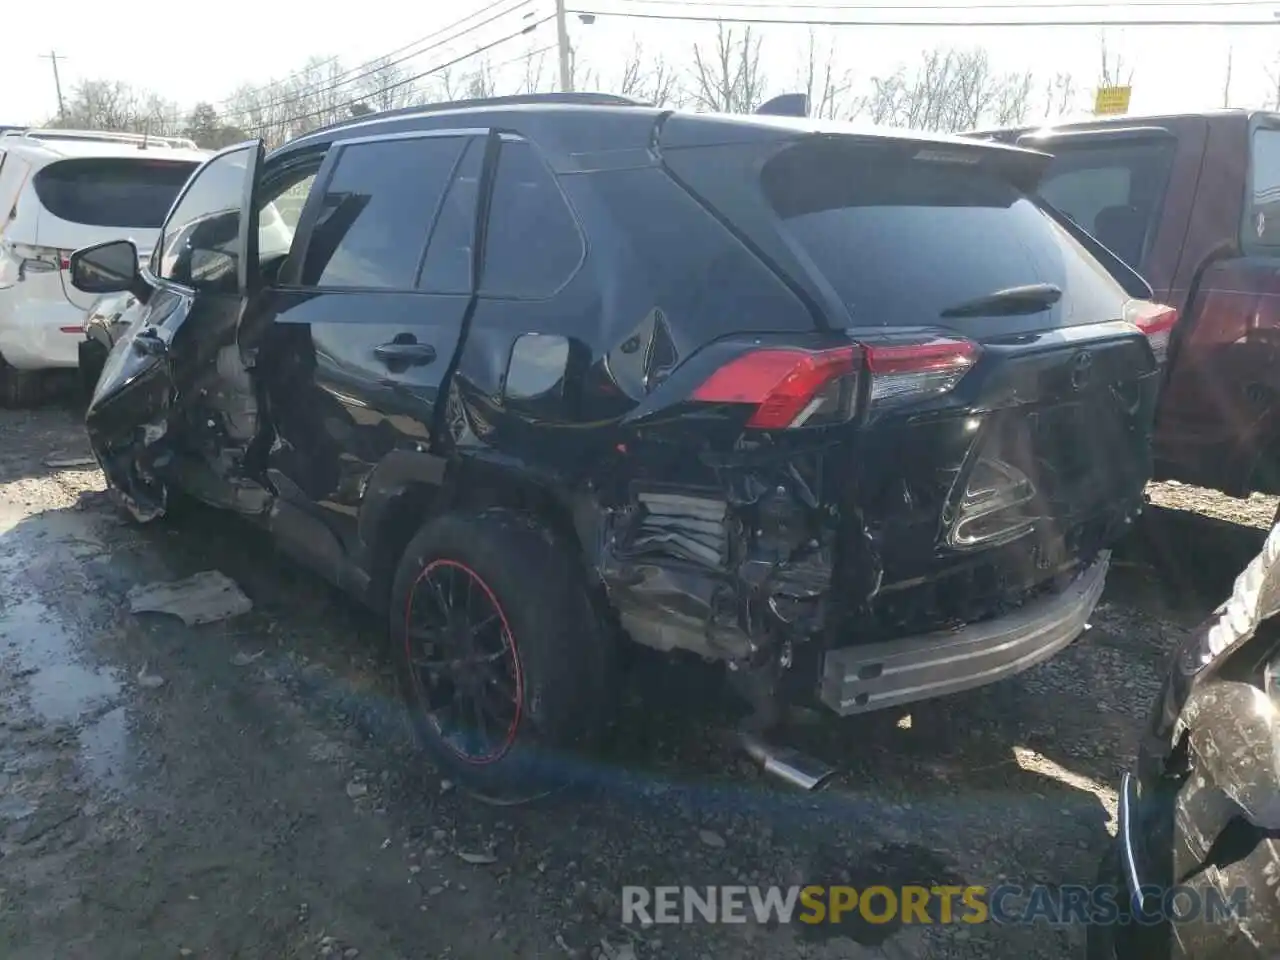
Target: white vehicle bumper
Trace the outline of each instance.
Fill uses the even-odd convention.
[[[74,368],[78,367],[78,344],[84,338],[83,327],[85,312],[69,302],[29,299],[5,302],[5,291],[0,291],[0,355],[11,366],[21,369]]]

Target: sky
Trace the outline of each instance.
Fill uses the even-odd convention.
[[[1083,91],[1080,107],[1087,112],[1099,71],[1101,35],[1133,72],[1132,114],[1222,107],[1229,54],[1231,62],[1230,106],[1264,107],[1277,86],[1267,75],[1280,67],[1280,1],[1244,0],[1139,0],[1107,4],[1097,0],[978,0],[968,4],[946,0],[688,0],[568,0],[570,39],[579,60],[610,78],[636,45],[681,68],[690,64],[693,45],[714,38],[714,24],[642,17],[733,17],[772,20],[1097,21],[1171,19],[1263,21],[1250,26],[1073,26],[1017,27],[818,26],[758,24],[766,72],[774,93],[796,88],[795,79],[811,30],[821,46],[833,45],[838,68],[850,71],[860,88],[904,64],[909,70],[927,49],[983,46],[999,71],[1033,70],[1039,78],[1070,71]],[[365,0],[346,8],[359,14],[342,19],[302,7],[251,0],[219,0],[216,17],[120,16],[96,0],[61,0],[58,17],[48,17],[38,5],[20,4],[10,11],[4,56],[0,58],[0,123],[39,123],[56,114],[57,102],[49,52],[56,52],[64,94],[85,78],[115,80],[158,93],[186,109],[201,100],[219,103],[239,84],[263,84],[297,70],[309,56],[337,57],[349,68],[444,30],[403,66],[421,72],[494,42],[487,56],[515,84],[526,50],[553,46],[546,56],[547,79],[554,77],[556,36],[552,0],[529,0],[507,14],[521,0],[459,0],[451,4],[408,5],[399,0]],[[497,43],[530,23],[540,23],[529,36]],[[574,11],[595,11],[595,23],[585,24]],[[445,30],[468,14],[476,16],[463,26]]]

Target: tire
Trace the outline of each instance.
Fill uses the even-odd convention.
[[[495,803],[525,803],[578,779],[583,757],[602,744],[617,697],[613,640],[594,611],[580,565],[571,551],[526,515],[496,507],[472,514],[448,514],[431,520],[408,545],[396,571],[391,595],[390,636],[401,692],[417,740],[445,772],[476,797]],[[452,613],[454,628],[441,628],[446,610]],[[434,659],[434,668],[415,665],[415,659]],[[465,656],[444,657],[445,649]],[[440,667],[445,661],[465,667]]]
[[[0,356],[0,406],[7,408],[24,408],[36,405],[42,398],[43,383],[39,371],[22,370],[12,367]]]

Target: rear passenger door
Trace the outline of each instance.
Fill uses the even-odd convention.
[[[428,451],[435,445],[433,422],[472,301],[474,247],[480,174],[486,149],[486,130],[412,132],[334,142],[303,210],[294,247],[270,296],[274,313],[267,354],[261,366],[277,441],[269,456],[268,473],[280,494],[307,508],[330,525],[349,548],[354,545],[359,502],[372,469],[392,450]]]

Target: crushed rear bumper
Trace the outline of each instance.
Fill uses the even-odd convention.
[[[1071,643],[1085,629],[1104,589],[1110,554],[1105,551],[1062,592],[1032,601],[1011,614],[958,629],[884,642],[831,649],[825,653],[819,695],[822,702],[840,715],[863,713],[950,694],[988,684],[1023,671],[1048,658]]]

